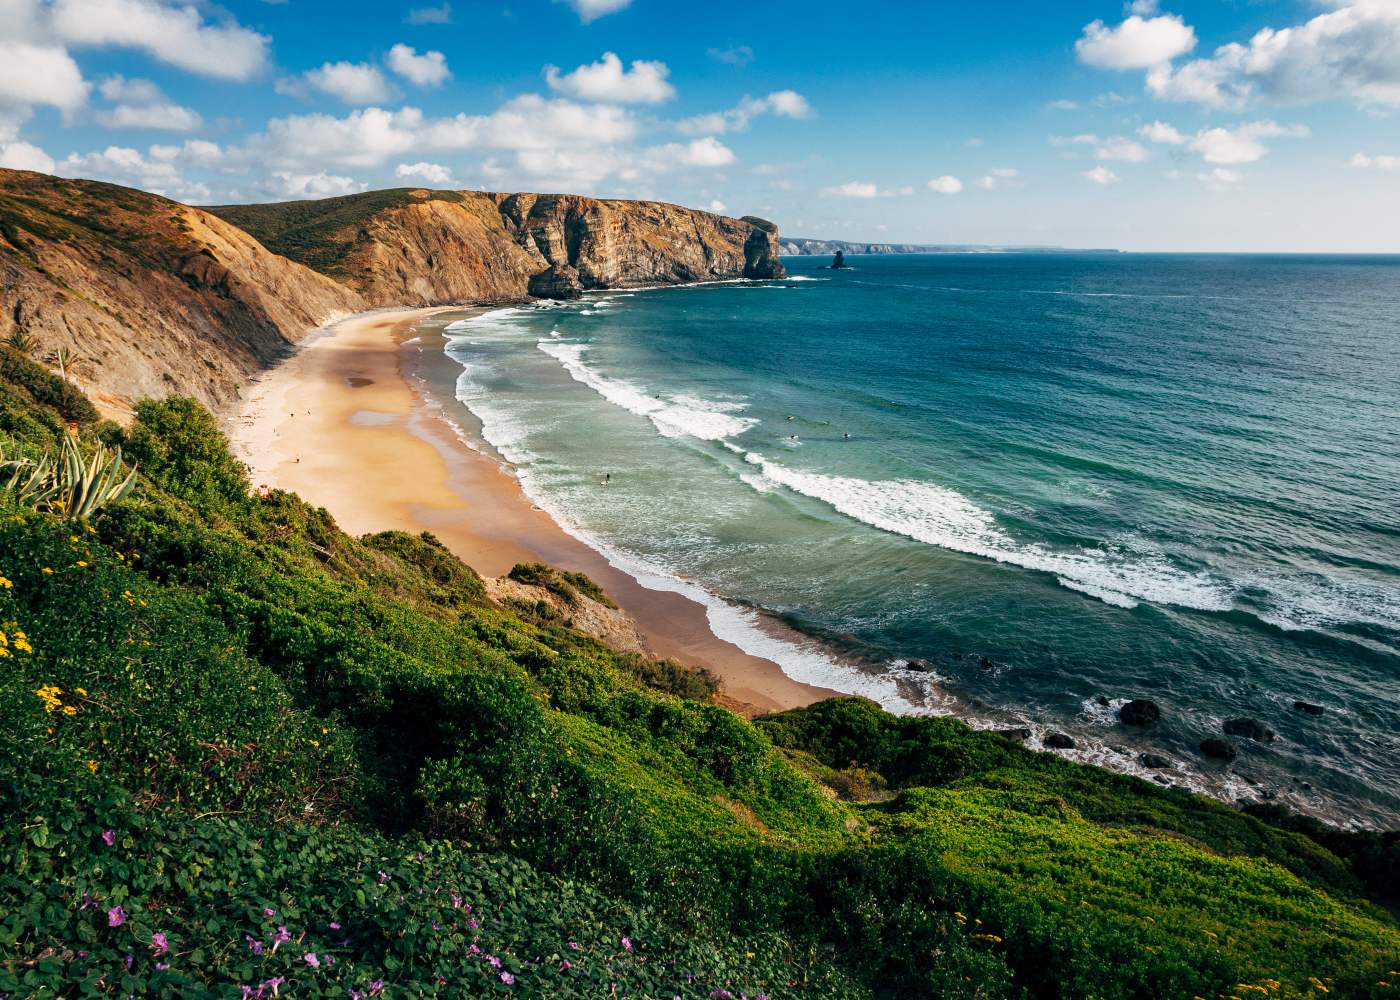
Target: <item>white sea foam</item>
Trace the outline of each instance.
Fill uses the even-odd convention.
[[[743,410],[743,404],[708,401],[685,395],[678,395],[668,399],[658,397],[634,383],[604,375],[582,361],[588,345],[540,340],[539,349],[557,360],[573,379],[589,387],[614,405],[650,419],[659,432],[666,437],[687,437],[717,441],[737,436],[757,425],[756,419],[736,415],[736,410]]]
[[[745,459],[760,468],[766,478],[793,491],[824,502],[837,511],[871,526],[929,544],[1051,574],[1063,585],[1119,607],[1132,607],[1142,600],[1212,611],[1228,610],[1232,604],[1232,590],[1205,573],[1179,570],[1158,553],[1138,554],[1105,548],[1065,551],[1018,542],[997,525],[994,515],[956,491],[928,483],[905,480],[874,481],[795,470],[751,452]]]

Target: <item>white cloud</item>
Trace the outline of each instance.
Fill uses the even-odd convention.
[[[708,48],[708,55],[718,61],[734,66],[743,67],[752,62],[755,56],[753,49],[747,45],[737,45],[722,49],[718,48]]]
[[[600,17],[620,11],[630,6],[631,0],[555,0],[555,2],[566,2],[579,16],[582,22],[586,24]]]
[[[334,97],[349,105],[368,105],[386,102],[393,98],[393,90],[379,68],[367,64],[342,61],[334,63],[327,62],[318,68],[305,72],[301,79],[316,90]]]
[[[15,40],[0,40],[0,105],[23,109],[33,105],[47,105],[70,111],[82,106],[87,99],[89,88],[74,60],[62,47]],[[27,118],[29,112],[25,109],[21,116]]]
[[[171,103],[146,105],[121,105],[96,113],[97,121],[105,127],[116,129],[129,128],[172,131],[194,131],[202,125],[202,117],[193,110]]]
[[[1147,157],[1147,150],[1137,142],[1123,137],[1109,137],[1095,150],[1095,156],[1098,160],[1129,162],[1143,162]]]
[[[450,3],[444,2],[441,6],[410,9],[405,18],[405,22],[411,25],[446,24],[451,22],[452,7]]]
[[[1048,109],[1066,111],[1075,110],[1079,107],[1078,103],[1072,100],[1064,99],[1057,99],[1050,102],[1046,105]]]
[[[670,143],[650,149],[646,154],[653,166],[664,166],[668,164],[679,166],[702,167],[719,167],[731,165],[737,160],[732,150],[713,137],[706,137],[686,143]]]
[[[1297,104],[1346,96],[1360,103],[1400,106],[1400,4],[1393,0],[1331,0],[1332,9],[1300,25],[1280,29],[1262,28],[1246,44],[1232,43],[1218,48],[1210,58],[1192,60],[1178,68],[1158,67],[1148,74],[1148,91],[1160,99],[1193,102],[1220,107],[1237,107],[1255,99]]]
[[[1239,164],[1255,162],[1263,158],[1269,151],[1262,140],[1276,138],[1301,138],[1310,135],[1309,129],[1302,125],[1283,126],[1271,121],[1258,121],[1239,125],[1232,128],[1217,127],[1201,130],[1193,136],[1186,135],[1167,123],[1156,121],[1139,129],[1140,135],[1156,143],[1184,146],[1202,156],[1206,162],[1218,164]]]
[[[451,77],[444,54],[439,51],[428,51],[420,55],[410,46],[400,43],[390,49],[387,59],[387,64],[392,71],[418,86],[433,87],[439,86]]]
[[[976,182],[980,188],[990,191],[999,187],[1003,182],[1013,180],[1019,177],[1019,171],[1015,168],[1002,167],[994,168],[987,174],[979,178]]]
[[[1400,168],[1400,155],[1390,155],[1384,154],[1370,155],[1357,152],[1350,161],[1351,166],[1362,169],[1396,170]]]
[[[98,112],[95,119],[108,129],[133,128],[174,131],[194,131],[202,125],[202,118],[197,112],[170,101],[152,81],[144,79],[130,79],[117,75],[104,78],[99,85],[99,91],[104,98],[115,103],[115,107]]]
[[[451,172],[447,167],[439,164],[427,162],[419,162],[411,164],[401,163],[395,168],[395,177],[400,178],[420,178],[428,183],[440,185],[450,185],[452,181]]]
[[[59,37],[74,45],[130,47],[140,49],[157,59],[196,74],[232,80],[246,80],[258,74],[266,64],[270,39],[229,20],[219,25],[207,24],[195,5],[171,6],[157,0],[55,0],[51,8],[52,27]]]
[[[1125,12],[1132,15],[1137,15],[1147,17],[1155,15],[1159,12],[1159,5],[1158,0],[1133,0],[1125,6]]]
[[[938,193],[948,195],[955,194],[963,190],[962,182],[957,177],[949,175],[942,175],[927,182],[928,189]]]
[[[722,201],[714,198],[706,207],[707,211],[717,214],[723,214],[727,212],[728,208]]]
[[[52,174],[55,169],[55,161],[40,148],[27,142],[17,141],[13,142],[0,143],[0,167],[18,170],[28,170]]]
[[[912,194],[912,188],[908,187],[892,188],[880,188],[874,183],[858,181],[851,181],[838,186],[825,188],[822,192],[826,196],[860,199],[871,199],[883,197],[893,197]]]
[[[1166,63],[1194,48],[1196,41],[1194,30],[1175,14],[1147,18],[1135,13],[1113,29],[1097,20],[1085,26],[1082,37],[1076,42],[1076,51],[1081,62],[1095,67],[1111,69],[1143,69]]]
[[[1116,183],[1121,179],[1114,171],[1100,164],[1082,173],[1082,176],[1096,184],[1104,186]]]
[[[307,199],[331,197],[364,191],[368,185],[355,181],[352,177],[333,175],[323,171],[313,174],[299,174],[287,172],[273,172],[264,188],[270,193],[294,199]]]
[[[1202,181],[1208,190],[1219,192],[1227,191],[1243,179],[1243,175],[1236,171],[1221,167],[1217,167],[1206,173],[1197,174],[1198,179]]]
[[[210,190],[205,184],[185,181],[173,160],[156,157],[147,158],[134,148],[110,146],[103,151],[84,154],[73,153],[55,165],[54,172],[64,176],[96,179],[139,188],[166,197],[185,202],[206,203],[210,200]]]
[[[1189,138],[1174,127],[1162,121],[1155,121],[1139,128],[1138,134],[1152,142],[1161,144],[1184,145]]]
[[[814,112],[810,104],[804,96],[790,88],[773,92],[762,98],[744,97],[734,108],[724,111],[707,113],[678,121],[675,126],[683,133],[693,135],[720,134],[746,131],[754,118],[768,114],[795,119],[805,119],[813,116]]]
[[[578,99],[611,103],[661,103],[675,97],[675,88],[668,82],[669,70],[665,63],[657,61],[634,60],[629,70],[624,70],[622,60],[613,52],[605,52],[598,62],[582,65],[564,75],[557,66],[545,66],[544,76],[551,89]]]
[[[225,158],[224,151],[215,143],[205,140],[187,140],[182,146],[164,145],[153,145],[149,147],[148,154],[152,159],[200,167],[211,167],[220,164]]]

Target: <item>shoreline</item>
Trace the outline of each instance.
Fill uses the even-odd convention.
[[[451,306],[364,313],[338,320],[310,335],[283,361],[251,380],[239,404],[221,416],[235,454],[248,465],[252,483],[295,492],[311,503],[327,508],[343,529],[355,535],[394,529],[417,533],[427,530],[482,576],[502,576],[516,563],[537,561],[589,575],[632,617],[651,654],[710,670],[725,696],[761,712],[797,708],[841,693],[790,679],[775,661],[750,654],[713,633],[705,606],[678,592],[648,588],[566,530],[529,499],[504,463],[467,445],[459,431],[407,371],[416,354],[404,345],[415,338],[418,324],[442,313],[473,314],[487,310]]]

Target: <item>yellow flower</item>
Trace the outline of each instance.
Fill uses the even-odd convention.
[[[77,543],[79,540],[78,536],[74,535],[69,538],[70,543]]]
[[[61,689],[54,685],[44,685],[32,692],[44,703],[45,712],[51,713],[62,706],[60,697]]]
[[[77,707],[72,705],[65,705],[62,710],[65,715],[72,716],[78,712]]]
[[[88,563],[84,560],[80,560],[76,562],[76,566],[80,568],[84,568],[88,566]]]
[[[86,763],[86,767],[90,772],[95,773],[98,767],[98,762],[95,760],[88,760]]]
[[[44,566],[41,571],[45,575],[52,575],[54,571],[51,567]]]
[[[88,693],[84,688],[79,687],[74,689],[74,693],[75,693],[80,697],[86,698]]]
[[[13,584],[9,579],[2,576],[0,576],[0,588],[7,589],[12,588]]]
[[[94,534],[96,533],[96,529],[90,525],[86,529],[89,533]]]

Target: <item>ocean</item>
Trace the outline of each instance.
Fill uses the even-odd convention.
[[[893,711],[954,713],[979,726],[1031,727],[1033,747],[1049,732],[1068,733],[1076,747],[1055,752],[1238,801],[1274,800],[1347,826],[1394,826],[1400,819],[1400,258],[1358,257],[1003,253],[851,257],[849,270],[830,271],[827,258],[786,258],[788,279],[589,294],[581,302],[505,308],[449,324],[447,354],[462,366],[452,391],[467,431],[514,466],[533,500],[641,580],[703,599],[717,632],[804,681],[872,697]],[[1272,743],[1235,738],[1241,756],[1229,765],[1202,756],[1197,745],[1233,717],[1258,718],[1278,734]],[[1146,731],[1121,726],[1115,712],[1130,697],[1157,701],[1163,719]],[[1145,767],[1143,752],[1170,758],[1171,767]],[[1323,706],[1321,716],[1295,709],[1296,700]]]

